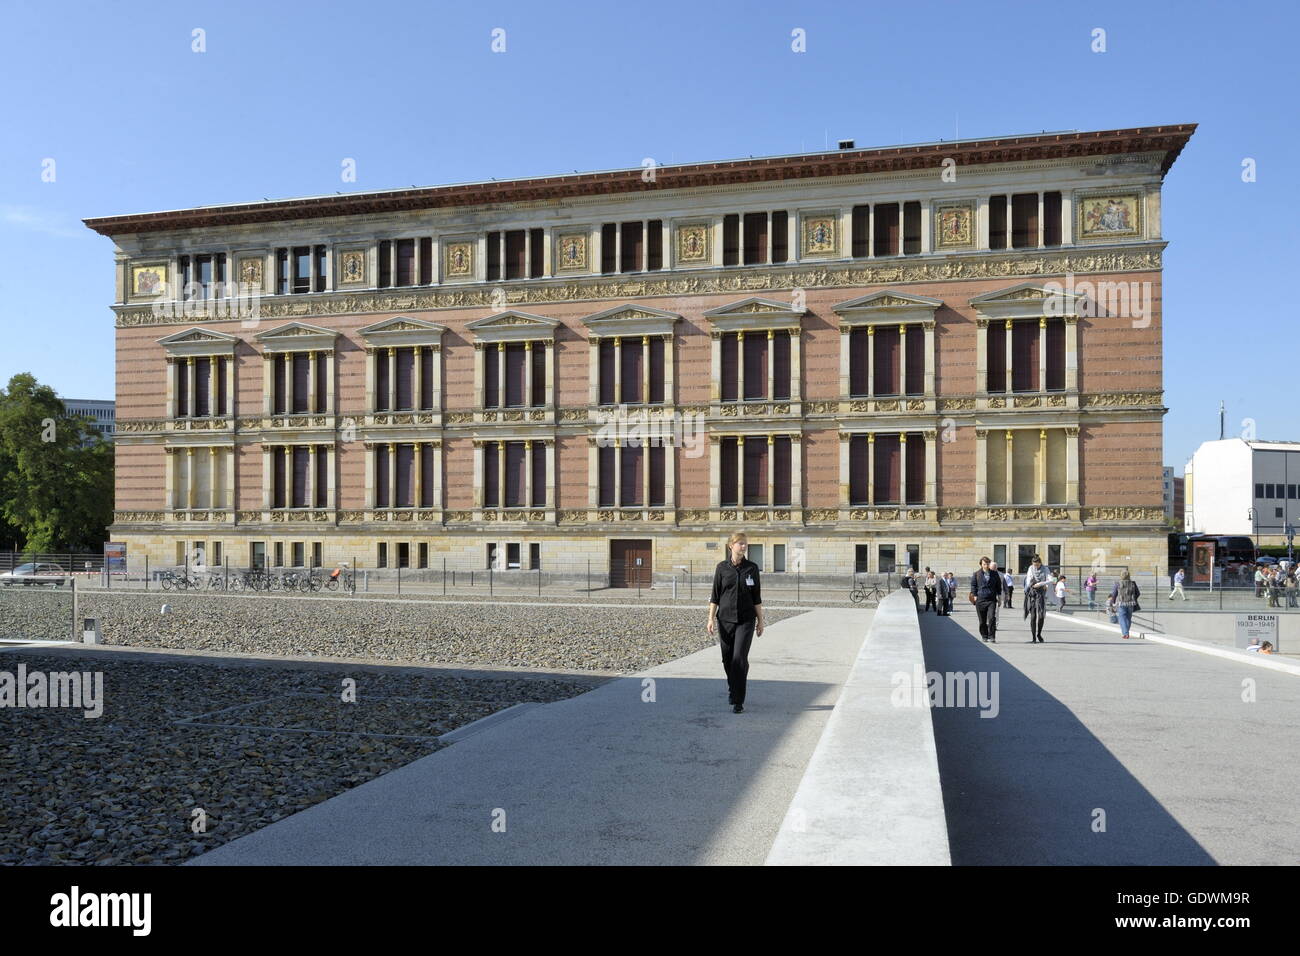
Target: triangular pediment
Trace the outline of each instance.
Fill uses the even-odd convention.
[[[778,301],[759,297],[751,297],[706,311],[704,315],[709,318],[717,318],[758,315],[787,316],[803,314],[804,310],[795,308],[791,303]]]
[[[944,300],[900,291],[886,289],[837,304],[833,307],[833,312],[840,313],[874,310],[921,309],[932,311],[943,305]]]
[[[359,330],[358,334],[364,337],[389,333],[411,333],[422,332],[440,335],[446,331],[446,327],[430,321],[417,318],[399,316],[370,325]]]
[[[238,342],[239,338],[233,335],[203,328],[197,327],[181,331],[157,340],[159,344],[165,346],[204,344],[232,345]]]
[[[315,326],[300,322],[292,322],[258,334],[254,337],[261,342],[272,339],[288,339],[312,336],[318,336],[337,337],[340,333],[336,331]]]
[[[1049,282],[1029,281],[971,298],[968,303],[984,316],[995,319],[1032,317],[1043,315],[1065,316],[1078,314],[1079,307],[1085,303],[1087,297],[1059,283]]]
[[[467,329],[476,332],[531,327],[537,330],[547,330],[556,328],[560,323],[556,320],[515,310],[509,310],[468,323]]]
[[[628,304],[611,308],[585,318],[584,323],[589,325],[593,322],[607,322],[657,320],[662,321],[675,322],[681,319],[680,314],[639,305]]]

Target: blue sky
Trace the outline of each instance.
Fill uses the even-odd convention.
[[[1295,40],[1299,5],[1285,2],[1180,3],[917,2],[878,4],[739,2],[574,3],[296,2],[185,2],[55,3],[8,3],[0,43],[0,78],[11,95],[0,139],[0,315],[6,334],[0,377],[28,370],[66,397],[102,398],[113,394],[112,243],[81,226],[81,218],[239,201],[637,166],[646,157],[675,162],[800,152],[848,137],[865,146],[1060,129],[1088,130],[1192,122],[1201,126],[1165,181],[1164,204],[1165,445],[1164,460],[1180,469],[1200,441],[1218,437],[1218,401],[1226,401],[1230,436],[1250,418],[1260,439],[1300,439],[1290,388],[1297,342],[1294,305],[1285,290],[1296,260],[1297,157]],[[1248,156],[1257,162],[1257,182],[1242,183],[1241,163]],[[340,182],[343,159],[356,159],[357,182]],[[791,52],[791,31],[805,30],[807,53]],[[1106,30],[1106,53],[1090,50],[1095,28]],[[206,53],[192,52],[193,29],[206,31]],[[495,28],[505,30],[506,53],[490,50]],[[54,182],[41,181],[45,160],[54,159]]]

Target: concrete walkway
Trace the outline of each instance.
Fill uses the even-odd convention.
[[[996,645],[981,642],[973,609],[959,605],[951,619],[921,614],[926,664],[930,671],[998,674],[1000,705],[996,719],[981,718],[975,708],[935,707],[932,712],[953,864],[1297,864],[1300,860],[1300,711],[1300,676],[1148,641],[1133,640],[1056,615],[1049,615],[1042,644],[1030,644],[1018,598],[1015,610],[1003,612]]]
[[[774,624],[752,645],[746,712],[733,715],[716,646],[632,677],[616,679],[575,699],[524,709],[444,749],[201,856],[189,865],[510,864],[763,864],[873,617],[869,610],[815,610]]]

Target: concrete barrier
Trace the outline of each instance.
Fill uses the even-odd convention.
[[[925,670],[918,616],[910,592],[897,591],[881,601],[851,671],[811,759],[765,864],[771,865],[952,865],[931,714],[928,706],[894,706],[895,674],[913,675],[915,667]]]

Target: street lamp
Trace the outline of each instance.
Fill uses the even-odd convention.
[[[1257,559],[1259,550],[1258,533],[1258,527],[1257,522],[1258,516],[1257,509],[1252,507],[1248,509],[1248,518],[1252,523],[1252,533],[1255,539],[1254,545],[1255,549],[1255,556]]]

